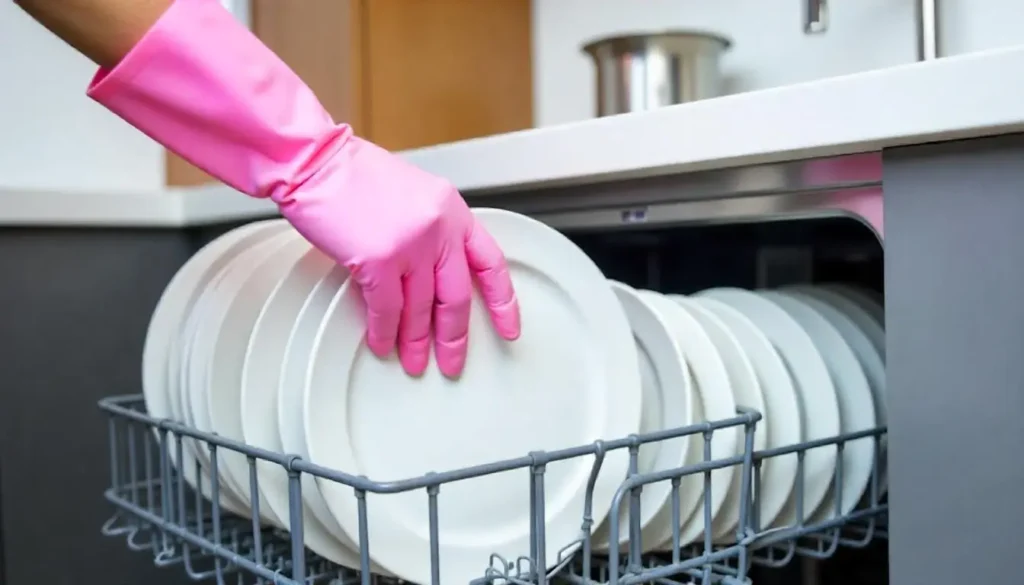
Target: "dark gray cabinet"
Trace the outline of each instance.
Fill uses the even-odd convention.
[[[149,554],[129,552],[123,539],[103,538],[98,530],[113,511],[101,496],[109,481],[108,446],[105,425],[95,402],[105,395],[139,393],[141,353],[149,316],[167,282],[205,236],[196,230],[0,228],[0,531],[0,584],[5,585],[77,585],[84,582],[101,582],[116,585],[169,585],[190,582],[180,569],[156,569]]]

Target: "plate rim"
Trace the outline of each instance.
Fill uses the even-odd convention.
[[[252,264],[238,266],[238,270],[225,273],[224,279],[216,290],[221,298],[222,310],[210,316],[214,325],[208,349],[207,367],[204,371],[205,402],[211,428],[226,438],[244,442],[241,401],[243,389],[241,377],[244,370],[244,356],[252,331],[236,330],[229,320],[236,317],[254,325],[267,300],[268,292],[273,290],[279,280],[278,274],[290,270],[297,258],[312,246],[295,231],[287,230],[265,242],[264,251],[257,257],[254,249]],[[243,499],[248,502],[259,501],[259,516],[273,525],[283,526],[283,522],[266,502],[260,490],[252,494],[249,483],[249,468],[246,456],[236,451],[222,450],[218,468],[236,486],[242,490]],[[237,381],[227,383],[217,378],[224,375],[237,376]],[[241,361],[226,360],[225,353],[237,353]],[[243,261],[240,254],[234,261]]]
[[[750,335],[737,336],[760,378],[766,373],[772,384],[761,384],[765,402],[764,420],[767,428],[767,448],[774,448],[800,443],[803,433],[799,401],[794,381],[779,353],[765,333],[750,319],[737,309],[715,298],[693,295],[692,299],[714,312],[729,323],[733,320]],[[763,528],[773,522],[791,496],[797,477],[797,455],[787,455],[767,459],[762,462],[761,473],[761,483],[762,493],[759,499],[761,514],[758,525]],[[772,494],[771,505],[765,506],[767,492]],[[755,343],[760,346],[756,353],[748,349]],[[786,413],[788,417],[785,421],[777,420]],[[785,403],[785,411],[777,408]]]
[[[737,337],[729,326],[715,313],[708,309],[695,299],[682,295],[668,295],[671,299],[685,306],[708,333],[723,359],[736,405],[754,409],[763,414],[766,410],[764,393],[751,360]],[[734,473],[721,506],[713,517],[711,527],[713,539],[717,539],[735,529],[739,521],[740,501],[743,473]],[[739,359],[739,365],[743,371],[738,374],[747,380],[743,384],[753,382],[751,390],[753,404],[741,404],[741,400],[737,395],[738,384],[721,344],[715,342],[717,335],[723,335],[725,344],[731,346],[726,349]],[[767,441],[767,421],[763,417],[760,425],[755,427],[753,448],[755,452],[764,449]],[[736,454],[742,456],[745,450],[745,440],[737,443]],[[710,332],[711,327],[719,330],[714,333]],[[727,509],[726,516],[724,521],[722,515]],[[735,508],[735,515],[731,512]]]
[[[702,290],[697,294],[718,299],[735,308],[752,320],[769,337],[793,377],[801,412],[802,441],[834,437],[840,433],[838,402],[832,382],[822,356],[806,332],[781,307],[753,291],[734,287],[718,287]],[[804,517],[809,518],[825,495],[834,475],[836,453],[830,449],[815,449],[807,452],[804,458]],[[799,342],[805,354],[798,360],[790,360],[793,343],[781,344],[776,341],[780,332],[761,326],[761,317],[753,317],[742,307],[736,306],[735,302],[742,302],[748,310],[751,303],[758,303],[761,312],[767,310],[779,318],[792,335],[789,340]],[[798,519],[796,496],[798,487],[795,483],[794,490],[770,527],[793,525]],[[807,396],[820,401],[813,417],[807,411]],[[815,423],[814,436],[808,436],[812,431],[807,422]],[[818,379],[812,384],[806,384],[810,375]],[[818,471],[820,475],[812,476],[814,471]]]
[[[246,444],[276,452],[283,452],[278,413],[280,388],[279,379],[283,369],[289,335],[277,335],[270,325],[272,319],[282,324],[276,328],[290,331],[313,290],[338,264],[311,245],[276,283],[260,309],[246,347],[241,372],[241,431]],[[343,566],[355,569],[359,567],[358,555],[338,540],[304,504],[301,511],[305,545],[319,555]],[[286,530],[291,530],[289,486],[286,469],[271,461],[256,459],[260,480],[258,487],[263,500]],[[271,408],[274,416],[266,418],[264,407]]]
[[[866,376],[860,363],[852,349],[839,331],[816,309],[798,296],[780,289],[761,292],[777,302],[782,299],[788,299],[779,304],[808,332],[824,359],[835,387],[840,410],[840,432],[844,434],[864,430],[853,426],[850,414],[870,421],[866,428],[873,429],[877,424],[873,394]],[[847,444],[843,451],[843,499],[840,503],[841,514],[845,515],[855,507],[869,484],[874,463],[874,447],[869,441],[862,440],[855,443]],[[808,522],[817,523],[832,518],[836,500],[836,483],[834,477],[832,485],[822,500],[808,517]],[[806,311],[804,316],[797,316],[791,308],[796,306],[802,307],[801,311]],[[809,324],[805,316],[818,322]]]
[[[223,258],[264,239],[287,225],[284,219],[269,219],[249,223],[224,233],[210,241],[189,257],[175,273],[163,291],[151,315],[143,345],[142,370],[143,399],[150,416],[182,421],[182,388],[181,362],[184,358],[183,347],[186,343],[186,327],[191,314],[201,300],[207,286],[220,270]],[[207,469],[196,459],[194,444],[190,441],[184,441],[182,447],[182,462],[178,465],[176,449],[168,449],[168,456],[172,465],[178,468],[186,482],[193,488],[198,488],[204,497],[211,499],[210,477]],[[229,489],[222,489],[220,503],[225,509],[240,515],[246,515],[248,510]],[[161,405],[152,395],[154,383],[162,387],[162,398],[166,399]],[[158,404],[157,412],[152,411],[153,406]],[[198,476],[195,468],[200,463]]]
[[[732,394],[727,370],[717,348],[700,323],[685,306],[656,291],[641,290],[655,306],[684,328],[679,328],[677,340],[684,352],[693,380],[694,393],[702,420],[716,420],[736,417],[736,404]],[[680,545],[688,544],[702,531],[704,488],[704,474],[692,474],[681,477],[680,498]],[[717,459],[735,455],[739,442],[736,427],[716,430],[712,445],[712,458]],[[711,510],[713,518],[724,501],[735,467],[729,466],[713,471]],[[691,449],[687,465],[703,462],[703,438],[701,434],[690,435]],[[674,529],[669,522],[667,529],[652,540],[648,550],[663,550],[671,546]],[[701,388],[711,380],[710,386],[725,387],[725,393]],[[721,413],[709,414],[709,405]]]
[[[876,426],[887,426],[888,415],[887,408],[887,385],[886,368],[883,357],[878,351],[871,339],[861,326],[839,307],[830,303],[822,298],[809,294],[802,288],[785,289],[810,304],[832,323],[850,346],[861,366],[868,381],[874,401]],[[880,462],[881,468],[878,473],[878,492],[879,496],[887,491],[887,451],[884,439],[881,444]]]
[[[203,432],[219,432],[214,426],[211,418],[207,396],[208,375],[210,352],[220,326],[223,312],[228,309],[222,286],[232,283],[227,280],[244,268],[253,269],[267,253],[277,249],[278,242],[282,245],[294,232],[284,229],[237,252],[234,257],[228,260],[205,290],[190,319],[193,328],[187,356],[182,361],[182,369],[185,376],[183,409],[186,425]],[[249,512],[245,515],[251,516],[251,499],[247,480],[243,483],[236,481],[224,464],[224,453],[218,460],[218,479],[221,490],[229,489]],[[197,442],[192,442],[194,454],[201,467],[210,475],[211,463],[209,455]],[[271,512],[261,509],[261,517],[270,521],[276,521]]]
[[[685,358],[664,317],[640,295],[638,290],[624,283],[609,279],[608,284],[616,294],[626,314],[634,337],[648,336],[647,344],[656,352],[660,352],[657,357],[651,355],[652,364],[658,371],[657,380],[676,380],[668,387],[681,389],[677,400],[665,398],[667,389],[659,383],[658,391],[662,396],[662,410],[668,405],[679,406],[682,413],[679,421],[667,424],[662,418],[657,429],[640,429],[641,433],[689,426],[695,423],[693,382]],[[657,482],[646,486],[641,492],[641,535],[651,522],[664,517],[666,507],[671,505],[671,485],[667,482]],[[692,442],[683,437],[673,440],[662,441],[652,468],[639,472],[647,473],[685,466]],[[608,524],[610,513],[594,532],[594,551],[604,551],[610,548],[607,539],[612,536]],[[628,506],[623,505],[620,517],[620,531],[618,543],[620,547],[629,542]],[[665,449],[665,445],[679,445],[678,454]],[[633,311],[640,309],[640,323],[634,323]],[[643,328],[645,332],[638,332],[637,327]]]

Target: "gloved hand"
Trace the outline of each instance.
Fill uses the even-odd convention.
[[[519,310],[503,254],[489,234],[477,223],[457,190],[448,183],[353,135],[348,125],[335,124],[308,87],[277,57],[214,0],[178,0],[113,70],[100,69],[87,91],[90,96],[143,132],[211,175],[250,196],[272,198],[283,214],[311,243],[350,269],[367,302],[367,343],[375,354],[385,356],[397,346],[402,365],[411,375],[423,372],[430,357],[431,324],[437,361],[445,375],[458,375],[465,362],[470,300],[474,276],[498,333],[510,341],[520,335]]]
[[[466,357],[470,299],[475,277],[498,333],[509,340],[519,337],[519,310],[503,254],[487,231],[479,224],[456,189],[446,181],[425,172],[370,143],[350,136],[343,145],[301,184],[272,195],[287,219],[315,245],[347,266],[361,288],[367,304],[367,342],[376,355],[386,355],[396,344],[403,367],[411,374],[421,374],[429,361],[432,320],[437,363],[443,373],[452,377],[461,371]]]

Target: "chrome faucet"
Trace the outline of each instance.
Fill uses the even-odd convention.
[[[917,57],[918,61],[932,60],[941,57],[941,48],[939,36],[939,27],[938,0],[915,0],[916,41]],[[822,34],[828,29],[828,0],[804,0],[804,21],[803,26],[805,34]]]
[[[939,36],[939,23],[938,0],[916,0],[915,7],[915,15],[917,27],[917,57],[919,61],[931,60],[941,57],[941,48]]]
[[[828,21],[828,0],[806,0],[804,3],[804,32],[807,34],[819,34],[827,31]]]

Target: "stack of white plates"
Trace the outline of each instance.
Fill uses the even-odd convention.
[[[433,365],[421,377],[407,377],[396,358],[378,360],[364,345],[365,318],[361,295],[344,270],[308,244],[281,219],[256,223],[231,231],[200,250],[172,279],[152,316],[143,357],[144,394],[149,413],[276,452],[293,453],[321,465],[380,481],[399,480],[649,431],[734,416],[738,404],[766,413],[754,439],[756,448],[780,446],[873,426],[884,416],[881,307],[862,291],[835,286],[764,292],[718,289],[683,298],[609,284],[591,260],[562,234],[536,221],[507,211],[479,209],[473,212],[505,251],[521,306],[523,330],[519,341],[508,343],[494,334],[481,299],[474,298],[467,365],[459,380],[446,379]],[[437,500],[441,581],[465,582],[483,575],[493,552],[511,560],[530,553],[528,468],[442,485]],[[431,581],[429,503],[424,489],[401,494],[368,496],[369,552],[375,572],[415,582]],[[309,549],[343,566],[359,567],[358,503],[351,487],[304,476],[302,485],[304,540]],[[288,479],[282,467],[258,462],[259,492],[251,494],[246,456],[223,449],[217,452],[222,507],[245,516],[256,499],[264,523],[289,530]],[[566,545],[579,539],[592,457],[548,463],[545,473],[546,558],[553,565]],[[705,495],[712,500],[714,536],[726,539],[738,523],[740,474],[730,467],[713,473],[711,493],[704,495],[702,476],[685,477],[679,495],[684,543],[701,537],[704,527],[700,505]],[[761,519],[763,526],[794,520],[795,455],[766,461],[762,470]],[[644,549],[662,549],[672,542],[670,486],[665,482],[644,487],[641,504]],[[607,518],[613,496],[628,472],[628,452],[620,449],[606,455],[593,494],[596,546],[608,546]],[[834,507],[834,448],[807,455],[806,514],[827,515]],[[639,471],[670,469],[703,459],[701,436],[644,446]],[[847,446],[842,509],[851,509],[867,483],[872,449]],[[186,479],[209,497],[210,451],[188,440],[179,467]],[[717,430],[710,449],[715,458],[742,453],[741,431]]]
[[[557,449],[635,433],[640,429],[641,395],[640,376],[628,322],[616,296],[592,261],[565,237],[537,221],[506,211],[476,210],[476,216],[506,252],[521,307],[523,328],[520,340],[509,344],[494,333],[481,299],[474,299],[467,366],[459,380],[448,380],[433,366],[418,379],[405,375],[396,358],[377,360],[364,345],[365,318],[361,295],[339,267],[311,247],[283,221],[262,222],[234,230],[200,250],[169,283],[152,319],[144,353],[144,392],[149,412],[270,450],[294,453],[319,464],[385,482],[523,456],[532,451]],[[440,567],[443,582],[464,582],[482,575],[493,552],[512,560],[530,552],[528,468],[441,486],[439,497]],[[376,571],[416,582],[430,582],[430,536],[427,493],[419,489],[405,494],[368,496],[369,550]],[[353,490],[340,484],[303,478],[304,538],[309,549],[342,565],[359,567],[358,512]],[[546,555],[554,563],[560,548],[578,539],[592,458],[549,463],[545,473]],[[244,514],[257,497],[264,522],[288,529],[287,476],[281,468],[259,464],[259,494],[250,493],[247,458],[220,449],[218,470],[224,508]],[[601,520],[628,468],[628,454],[620,449],[605,458],[592,500]],[[209,473],[209,450],[189,443],[181,467],[188,480],[208,493],[209,477],[195,478],[195,459]]]
[[[753,436],[755,450],[781,447],[874,428],[885,424],[884,315],[880,297],[868,291],[845,285],[798,286],[776,290],[752,291],[730,288],[709,289],[688,297],[662,294],[611,282],[629,319],[639,357],[643,399],[641,429],[644,433],[732,417],[738,405],[755,409],[764,415]],[[765,459],[760,470],[759,525],[764,528],[822,521],[852,511],[869,486],[874,466],[874,439],[864,438],[844,445],[840,491],[834,485],[837,451],[835,445],[807,451],[804,462],[803,511],[797,510],[797,456],[792,454]],[[740,516],[741,475],[737,467],[712,471],[710,494],[703,491],[703,474],[684,476],[679,491],[682,545],[704,538],[704,498],[710,499],[713,538],[720,543],[734,539]],[[670,549],[673,537],[671,487],[665,482],[646,486],[641,492],[641,540],[645,551]],[[639,473],[663,471],[703,461],[703,437],[691,437],[641,446],[638,462]],[[711,442],[711,458],[718,459],[743,453],[742,432],[716,431]],[[618,543],[628,542],[627,506],[622,506]],[[607,520],[595,533],[602,546],[610,545]],[[885,469],[878,469],[883,490]]]

